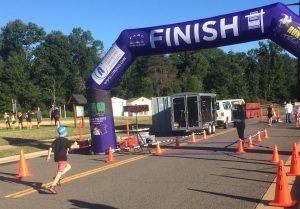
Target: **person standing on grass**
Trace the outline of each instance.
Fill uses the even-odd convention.
[[[11,128],[10,123],[10,117],[8,113],[6,112],[5,112],[3,117],[6,127],[6,129],[10,129]]]
[[[18,115],[18,123],[19,129],[23,129],[23,116],[22,112],[19,112]]]
[[[49,186],[49,191],[54,194],[57,194],[56,185],[60,186],[60,182],[62,178],[62,174],[63,175],[71,169],[71,165],[68,163],[67,159],[68,151],[70,150],[71,146],[71,145],[68,139],[66,138],[65,137],[67,133],[67,128],[63,126],[60,126],[57,130],[59,137],[54,140],[51,146],[48,151],[47,161],[51,160],[50,159],[51,153],[53,150],[54,154],[54,161],[58,163],[58,168],[56,176],[52,178],[54,179],[50,187]]]
[[[40,109],[40,107],[38,107],[36,112],[35,115],[36,113],[37,124],[37,128],[39,128],[42,121],[42,113]]]

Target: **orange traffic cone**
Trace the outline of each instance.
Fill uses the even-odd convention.
[[[268,139],[269,137],[266,127],[264,130],[264,139]]]
[[[251,134],[248,138],[248,148],[254,148],[254,146],[252,142],[252,137]]]
[[[114,162],[114,159],[112,149],[113,148],[109,147],[108,152],[108,159],[105,161],[108,163]]]
[[[280,117],[281,119],[280,114],[280,109],[278,109],[277,116],[277,122],[281,122],[281,120]]]
[[[19,171],[18,175],[16,175],[17,178],[21,178],[31,176],[31,175],[28,169],[25,157],[24,156],[23,150],[21,148],[20,153],[19,167]]]
[[[262,141],[261,138],[260,131],[257,132],[256,140],[257,142],[261,142]]]
[[[240,154],[245,153],[246,153],[244,150],[243,143],[241,139],[239,139],[238,142],[238,149],[236,153]]]
[[[278,152],[277,145],[274,145],[273,153],[272,162],[274,163],[278,163],[279,161],[279,157]]]
[[[208,138],[207,137],[206,130],[203,130],[203,140],[207,140]]]
[[[192,134],[191,142],[194,143],[196,142],[195,135],[193,131]]]
[[[293,200],[292,201],[290,190],[289,192],[289,188],[285,170],[283,162],[283,160],[280,160],[278,164],[277,178],[276,181],[275,197],[273,201],[269,203],[270,206],[287,207],[291,207],[297,204],[297,201]]]
[[[294,143],[293,146],[292,156],[291,161],[290,172],[286,174],[289,176],[296,176],[300,175],[300,171],[299,156],[296,143]]]
[[[176,148],[180,148],[180,142],[177,136],[176,138]]]
[[[162,152],[160,148],[160,142],[157,142],[156,147],[156,153],[154,154],[161,154]]]

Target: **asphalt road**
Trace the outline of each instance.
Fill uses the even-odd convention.
[[[268,128],[269,138],[257,144],[254,137],[255,148],[246,150],[246,154],[236,154],[237,144],[226,147],[237,139],[236,129],[218,129],[216,134],[209,136],[208,140],[191,144],[182,139],[181,148],[175,149],[174,144],[165,143],[160,146],[164,152],[160,155],[149,155],[147,149],[143,152],[138,151],[134,153],[114,153],[115,163],[105,163],[107,155],[69,154],[69,160],[73,168],[65,177],[57,195],[50,194],[45,188],[49,185],[56,170],[56,164],[52,162],[46,162],[46,157],[41,157],[27,160],[28,167],[33,176],[20,180],[15,177],[18,171],[18,162],[0,165],[0,208],[15,209],[32,209],[51,208],[68,209],[72,208],[141,209],[227,209],[254,209],[261,201],[264,206],[269,202],[261,199],[264,195],[276,177],[277,165],[271,163],[273,148],[275,144],[278,146],[280,158],[285,161],[290,157],[293,143],[298,143],[300,130],[292,124],[278,123],[269,128],[266,123],[261,123],[256,119],[249,119],[246,126],[246,136],[254,134],[259,130]],[[155,147],[150,151],[155,154]],[[297,190],[294,185],[291,190]],[[162,140],[166,139],[158,137]]]

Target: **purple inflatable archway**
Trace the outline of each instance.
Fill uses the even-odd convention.
[[[92,141],[92,151],[95,153],[104,153],[109,147],[116,148],[116,141],[110,91],[137,56],[161,54],[184,51],[196,50],[223,46],[264,39],[270,39],[297,57],[300,58],[300,18],[284,5],[280,3],[276,3],[271,5],[215,17],[186,22],[167,25],[144,28],[126,30],[122,31],[119,37],[107,53],[86,82],[90,117],[90,122]]]

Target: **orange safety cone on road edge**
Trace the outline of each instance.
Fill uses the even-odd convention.
[[[258,131],[256,136],[256,140],[257,142],[261,142],[262,141],[261,138],[260,131]]]
[[[162,152],[160,148],[160,142],[157,142],[156,147],[156,153],[154,154],[161,154]]]
[[[248,138],[248,148],[254,148],[254,146],[252,141],[252,137],[251,134]]]
[[[206,130],[203,130],[203,140],[207,140],[208,138],[207,137]]]
[[[176,138],[176,148],[180,148],[180,142],[177,136]]]
[[[268,205],[272,206],[285,207],[291,207],[297,204],[297,201],[293,200],[292,201],[290,190],[289,192],[289,188],[285,170],[283,162],[283,160],[280,160],[278,164],[278,168],[276,182],[275,197],[273,201],[268,203]]]
[[[21,149],[20,152],[19,168],[19,172],[18,175],[16,175],[17,178],[21,178],[31,176],[30,172],[29,171],[27,166],[26,159],[25,160],[23,149]]]
[[[246,153],[244,150],[243,143],[241,139],[239,139],[238,142],[238,149],[236,153],[240,154],[245,153]]]
[[[108,163],[114,162],[113,152],[111,147],[109,147],[108,152],[108,159],[105,161]]]
[[[290,171],[290,172],[286,174],[289,176],[298,176],[300,175],[300,171],[299,156],[296,143],[294,143],[293,146],[291,162]]]
[[[268,139],[269,137],[267,129],[265,127],[264,132],[264,139]]]
[[[192,132],[192,133],[191,137],[192,135],[191,142],[193,143],[197,142],[196,141],[194,132]]]
[[[278,163],[279,161],[279,157],[278,152],[277,145],[274,145],[273,154],[272,159],[272,163]]]

